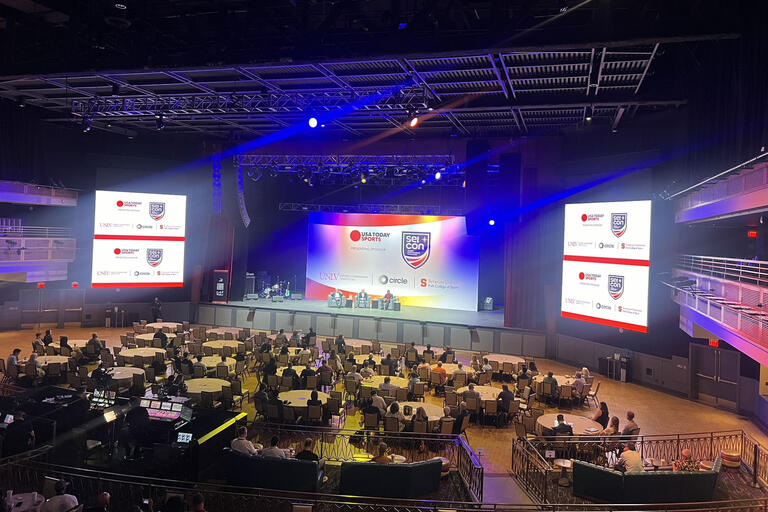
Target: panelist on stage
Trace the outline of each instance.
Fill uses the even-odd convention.
[[[363,289],[357,294],[356,301],[356,307],[361,308],[370,308],[370,297],[368,293]]]
[[[340,308],[344,303],[344,296],[341,291],[338,290],[340,289],[335,289],[331,296],[336,306]]]
[[[383,309],[389,309],[393,298],[393,296],[389,289],[386,293],[382,298],[383,305]]]

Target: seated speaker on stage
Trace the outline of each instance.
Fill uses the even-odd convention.
[[[388,289],[386,293],[379,301],[379,309],[390,310],[395,309],[393,304],[399,304],[399,299],[391,293]]]
[[[356,297],[355,308],[370,308],[371,304],[370,297],[366,291],[363,288],[360,293],[359,292]]]
[[[342,308],[345,304],[345,298],[342,292],[337,289],[328,296],[328,307],[335,307]]]

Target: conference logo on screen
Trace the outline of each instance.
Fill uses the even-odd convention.
[[[594,286],[599,286],[598,281],[601,279],[602,275],[598,273],[591,273],[579,272],[578,277],[581,285]]]
[[[146,260],[149,265],[153,267],[157,267],[162,262],[163,256],[163,249],[157,248],[148,248],[146,254]]]
[[[408,284],[408,279],[403,277],[397,277],[393,276],[381,275],[379,278],[379,283],[383,285],[391,284],[398,285],[404,285]]]
[[[136,258],[139,252],[139,248],[114,248],[113,252],[116,258]]]
[[[142,201],[129,201],[118,200],[115,205],[122,210],[133,211],[137,209],[142,205]]]
[[[623,295],[624,289],[624,276],[618,275],[608,275],[608,290],[611,297],[615,300],[619,299]]]
[[[386,238],[390,237],[390,232],[365,231],[353,230],[350,233],[350,239],[354,242],[382,242]]]
[[[156,221],[162,219],[165,213],[165,208],[166,202],[149,202],[149,214],[152,219]]]
[[[611,213],[611,230],[613,234],[617,237],[621,237],[626,231],[627,225],[627,213]]]
[[[599,226],[603,219],[605,215],[602,213],[583,213],[581,216],[581,221],[585,224],[589,224]]]
[[[402,238],[401,251],[404,261],[412,268],[417,269],[424,265],[430,257],[431,233],[425,232],[402,232]]]

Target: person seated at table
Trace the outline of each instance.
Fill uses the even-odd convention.
[[[66,493],[69,483],[64,480],[57,480],[54,486],[54,488],[56,495],[50,498],[41,504],[39,508],[39,512],[65,512],[71,510],[79,505],[78,499],[74,495]]]
[[[343,333],[340,333],[336,338],[335,340],[336,350],[338,354],[346,354],[346,342]]]
[[[556,424],[552,429],[556,436],[573,436],[573,430],[571,425],[565,422],[563,414],[558,414],[556,420]]]
[[[304,334],[301,338],[301,346],[305,348],[308,348],[311,344],[311,340],[312,338],[316,338],[316,333],[312,327],[310,327],[308,332]]]
[[[554,377],[552,371],[549,371],[546,376],[542,379],[542,383],[551,383],[551,393],[552,397],[557,397],[559,394],[559,388],[557,380]]]
[[[162,330],[158,330],[153,336],[153,340],[159,340],[161,345],[161,348],[165,349],[167,347],[168,341],[168,337]]]
[[[489,362],[488,358],[483,358],[483,363],[481,367],[481,371],[484,372],[490,372],[492,371],[492,367]]]
[[[21,351],[21,349],[17,348],[15,348],[12,353],[12,354],[8,356],[7,363],[8,366],[17,365],[19,365],[19,358]]]
[[[292,378],[292,389],[298,388],[300,382],[299,377],[296,371],[293,367],[293,364],[289,361],[286,368],[284,369],[282,374],[283,378],[288,377]]]
[[[399,431],[403,431],[405,427],[406,421],[398,403],[399,402],[393,402],[390,406],[388,411],[385,413],[385,417],[395,417],[398,421]]]
[[[346,360],[347,362],[352,363],[354,364],[356,361],[354,352],[350,351]]]
[[[452,378],[450,380],[451,382],[455,381],[456,376],[459,375],[466,375],[467,373],[463,366],[462,362],[457,362],[457,367],[452,374]]]
[[[411,344],[409,348],[405,351],[405,359],[407,362],[414,361],[414,362],[419,360],[420,359],[418,353],[418,352],[415,347],[415,342],[411,342]]]
[[[620,461],[622,461],[625,468],[625,472],[632,473],[644,471],[642,457],[635,449],[635,442],[629,442],[624,446],[624,450],[619,457]]]
[[[184,352],[181,362],[181,367],[182,367],[181,373],[184,373],[182,368],[187,367],[187,373],[191,375],[193,374],[193,362],[189,359],[190,354],[188,352]]]
[[[184,384],[184,377],[180,374],[175,375],[171,375],[165,382],[164,387],[166,391],[166,395],[171,396],[179,396],[183,394],[186,390],[186,384]]]
[[[390,290],[387,290],[385,294],[382,298],[382,301],[384,305],[384,309],[389,309],[390,304],[393,300],[393,296]]]
[[[465,402],[468,398],[474,398],[478,400],[480,400],[480,393],[475,390],[475,385],[471,383],[468,386],[467,390],[462,393],[462,398]]]
[[[418,366],[416,368],[417,373],[421,374],[421,371],[424,370],[426,371],[426,377],[427,383],[429,380],[429,376],[431,372],[431,367],[430,363],[426,362],[426,360],[422,359]]]
[[[681,451],[681,459],[676,460],[672,463],[673,471],[699,471],[699,460],[692,460],[692,453],[690,449],[686,448]]]
[[[32,343],[32,348],[34,352],[41,355],[45,354],[45,345],[40,337],[40,333],[37,333],[35,338]]]
[[[462,425],[465,417],[469,416],[469,412],[467,410],[467,403],[463,401],[459,405],[459,412],[455,420],[453,428],[453,434],[458,435],[462,433]]]
[[[598,423],[605,429],[607,426],[609,419],[609,413],[607,405],[605,402],[600,402],[600,405],[598,409],[595,414],[590,418]]]
[[[259,348],[259,353],[267,353],[272,351],[272,344],[271,344],[269,339],[267,338],[262,344]]]
[[[329,366],[328,362],[329,361],[324,359],[321,364],[321,365],[318,369],[318,374],[326,373],[330,373],[332,374],[334,370]]]
[[[270,390],[268,394],[269,398],[267,402],[267,405],[275,406],[277,408],[278,416],[278,421],[282,421],[283,417],[283,409],[284,405],[282,400],[280,400],[279,396],[279,392],[276,390]]]
[[[426,359],[426,355],[429,354],[434,358],[434,352],[431,347],[431,344],[427,344],[425,349],[422,351],[422,355],[424,359]]]
[[[446,363],[449,354],[454,354],[454,353],[450,346],[446,346],[444,349],[443,353],[439,356],[439,362]]]
[[[438,362],[436,366],[437,367],[432,368],[431,371],[440,375],[440,380],[441,384],[445,384],[445,383],[447,379],[447,373],[445,369],[442,367],[443,363],[439,361]]]
[[[503,412],[509,412],[510,403],[514,402],[515,398],[515,394],[509,390],[508,384],[502,384],[502,390],[497,397],[499,404],[499,410]]]
[[[340,357],[336,352],[335,350],[331,350],[328,357],[328,361],[335,361],[335,365],[339,370],[340,372],[343,368],[343,363]]]
[[[300,341],[300,337],[299,333],[300,331],[296,329],[294,329],[290,338],[290,344],[292,344],[299,345]]]
[[[45,330],[45,335],[42,340],[45,347],[49,345],[53,342],[53,338],[52,333],[50,329]]]
[[[409,393],[413,394],[415,384],[420,382],[420,379],[415,367],[414,368],[409,375],[408,387]]]
[[[193,373],[195,367],[198,367],[202,368],[204,373],[207,372],[207,367],[205,363],[203,363],[203,355],[199,353],[196,357],[196,361],[193,365]]]
[[[256,410],[263,410],[269,401],[269,397],[264,387],[262,387],[252,395],[253,401],[255,404]]]
[[[284,332],[284,329],[280,329],[277,334],[275,338],[275,345],[280,345],[287,344],[288,339]]]
[[[356,384],[358,386],[363,379],[363,376],[357,370],[357,366],[353,364],[350,368],[349,372],[346,374],[346,378],[353,378]]]
[[[613,436],[618,434],[619,426],[619,419],[617,416],[613,416],[610,420],[608,425],[602,430],[595,435],[602,436]]]
[[[32,364],[36,367],[38,375],[41,377],[45,376],[45,371],[42,364],[38,358],[38,354],[34,352],[30,354],[28,361],[27,359],[27,364]]]
[[[376,408],[379,412],[381,418],[386,412],[386,403],[383,397],[379,396],[377,389],[371,389],[371,405]]]
[[[481,364],[476,354],[473,354],[471,358],[470,367],[477,372],[481,371]]]
[[[275,435],[271,438],[270,442],[270,446],[265,448],[261,451],[261,455],[264,457],[278,458],[283,459],[287,458],[286,455],[285,450],[278,447],[279,437]]]
[[[442,424],[448,422],[449,422],[453,425],[456,419],[451,416],[451,408],[446,405],[443,409],[444,416],[440,418],[438,423],[433,430],[436,432],[440,432],[442,429]]]
[[[517,380],[526,379],[530,379],[531,375],[527,366],[525,365],[521,365],[521,368],[516,377]]]
[[[394,461],[391,456],[387,454],[388,447],[386,443],[381,442],[378,447],[378,455],[371,460],[372,462],[377,463],[390,463]]]
[[[379,390],[390,392],[398,389],[398,386],[395,385],[391,383],[391,377],[387,376],[386,376],[383,381],[379,386]]]
[[[639,432],[640,428],[634,420],[635,416],[634,412],[630,411],[627,411],[626,416],[627,422],[624,426],[621,432],[622,435],[632,435],[635,430]]]
[[[585,366],[583,366],[581,370],[582,377],[586,379],[587,378],[591,377],[591,375],[587,367]]]
[[[575,392],[578,397],[581,399],[584,388],[586,385],[586,381],[582,377],[581,372],[576,372],[575,377],[571,385],[572,388]]]
[[[416,411],[413,417],[413,421],[415,422],[419,421],[428,422],[429,420],[428,414],[423,406],[419,406]]]
[[[313,448],[314,442],[312,438],[305,438],[303,445],[303,449],[297,453],[296,452],[295,458],[299,460],[314,461],[318,463],[318,468],[319,470],[323,469],[325,462],[325,458],[319,458],[317,454],[314,453]]]
[[[314,376],[316,375],[316,371],[312,368],[311,363],[308,362],[305,367],[301,372],[300,376],[303,389],[306,388],[307,382],[307,377]]]
[[[230,446],[231,450],[241,453],[248,454],[254,456],[258,454],[258,451],[251,441],[247,439],[247,428],[244,426],[240,426],[236,428],[237,437],[231,441]]]
[[[217,363],[216,368],[222,367],[225,368],[228,375],[230,374],[229,366],[226,355],[221,355],[220,359],[221,360]]]
[[[288,343],[286,342],[284,342],[281,347],[279,354],[280,355],[289,355],[290,352]]]
[[[374,372],[369,365],[369,361],[367,360],[363,362],[362,370],[361,368],[360,373],[360,374],[364,379],[368,379],[373,377],[374,376]]]

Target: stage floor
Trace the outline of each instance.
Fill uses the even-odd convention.
[[[229,306],[243,307],[322,314],[328,314],[416,321],[442,323],[475,327],[504,328],[504,313],[502,309],[491,311],[480,311],[476,312],[411,306],[403,306],[399,312],[389,310],[345,308],[331,308],[327,306],[327,301],[313,299],[293,300],[282,302],[272,302],[265,299],[237,301],[228,302]]]

